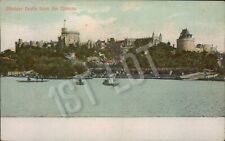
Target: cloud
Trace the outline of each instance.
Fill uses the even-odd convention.
[[[141,2],[125,2],[121,5],[120,9],[125,12],[128,11],[136,11],[140,10],[142,5]]]

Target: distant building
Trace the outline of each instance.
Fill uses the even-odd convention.
[[[213,53],[217,52],[217,47],[214,47],[213,44],[197,44],[196,49],[197,52],[202,52],[205,51],[203,52]]]
[[[95,46],[101,48],[102,49],[106,47],[106,42],[103,40],[98,40],[95,42]]]
[[[150,44],[156,45],[162,42],[162,35],[160,32],[159,36],[156,36],[154,32],[152,33],[152,37],[141,38],[137,38],[134,42],[141,42],[147,44],[152,43]]]
[[[108,39],[107,40],[107,44],[111,44],[115,43],[115,39],[114,38],[110,38]]]
[[[92,41],[90,40],[88,40],[87,43],[88,48],[93,48],[94,46]]]
[[[121,47],[123,49],[128,50],[128,49],[133,47],[135,46],[135,42],[139,42],[145,44],[152,43],[150,44],[156,45],[162,42],[162,35],[160,32],[159,36],[156,36],[154,32],[152,33],[152,37],[138,38],[127,38],[123,40],[115,41],[113,42],[117,44],[117,46]]]
[[[183,51],[195,51],[194,39],[187,29],[183,29],[180,35],[179,39],[177,39],[177,50],[178,52]]]
[[[76,45],[74,44],[79,43],[80,39],[80,33],[76,31],[68,30],[65,26],[65,22],[66,22],[64,19],[64,26],[61,30],[61,36],[59,37],[58,38],[59,43],[61,47],[65,47],[64,46],[68,47],[70,45]]]
[[[35,41],[23,42],[23,40],[21,39],[17,39],[19,40],[15,42],[15,51],[17,52],[20,48],[29,47],[42,47],[43,45],[43,41]]]
[[[194,39],[187,29],[183,29],[180,35],[179,39],[177,39],[177,52],[186,51],[190,51],[201,52],[205,51],[203,52],[213,53],[217,52],[217,47],[215,47],[211,44],[197,44],[195,47],[194,40]]]
[[[43,47],[44,43],[43,41],[37,41],[36,43],[37,47]]]
[[[33,47],[37,47],[36,42],[34,41],[30,41],[30,46]]]
[[[19,49],[20,48],[21,48],[23,43],[22,39],[17,39],[19,40],[15,42],[15,47],[16,53]]]
[[[61,35],[62,36],[58,37],[58,41],[42,42],[44,41],[35,41],[23,42],[22,39],[20,39],[17,41],[15,43],[16,53],[20,48],[27,47],[53,47],[57,46],[64,47],[68,47],[70,45],[75,45],[75,44],[80,42],[79,32],[75,31],[67,30],[69,29],[65,28],[65,20],[64,22],[64,26],[61,30]],[[89,41],[88,43],[91,48],[92,44],[91,41],[90,43]]]
[[[134,46],[134,43],[136,39],[134,38],[126,38],[124,41],[124,46],[126,47],[130,47]]]
[[[160,43],[161,41],[162,43],[162,36],[160,32],[159,36],[156,36],[153,31],[151,40],[152,44],[156,45]]]

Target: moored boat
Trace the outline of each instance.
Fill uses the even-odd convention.
[[[84,85],[84,83],[80,77],[76,83],[76,85]]]
[[[27,80],[17,80],[17,82],[47,82],[47,80],[44,80],[43,78],[39,79],[37,77],[35,81],[35,79],[30,79],[32,78],[28,77]]]
[[[110,86],[115,86],[119,85],[119,83],[117,80],[116,82],[115,75],[111,75],[103,81],[103,85]]]
[[[17,80],[17,82],[47,82],[47,80]]]

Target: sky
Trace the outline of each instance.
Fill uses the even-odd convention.
[[[162,34],[164,43],[169,41],[176,46],[176,40],[183,28],[187,28],[194,37],[195,39],[195,44],[201,43],[206,44],[212,44],[217,46],[218,50],[222,52],[225,51],[224,46],[224,34],[225,28],[224,24],[225,20],[224,2],[213,2],[207,1],[203,2],[187,1],[181,1],[177,2],[173,1],[96,1],[74,1],[70,0],[64,1],[54,0],[41,0],[37,1],[33,0],[0,0],[1,13],[0,17],[1,21],[1,50],[12,49],[15,47],[15,41],[20,38],[25,41],[36,40],[51,41],[49,40],[57,41],[57,37],[60,36],[61,30],[63,26],[63,21],[66,20],[66,27],[80,32],[81,41],[84,42],[88,40],[95,41],[99,39],[104,40],[113,36],[117,40],[127,38],[150,37],[153,31],[157,35]]]

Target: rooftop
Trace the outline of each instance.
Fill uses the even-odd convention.
[[[69,28],[62,28],[62,34],[79,34],[79,32],[72,30],[67,29]]]
[[[185,30],[184,28],[180,34],[180,35],[179,39],[188,38],[192,38],[192,34],[190,34],[187,28]]]

